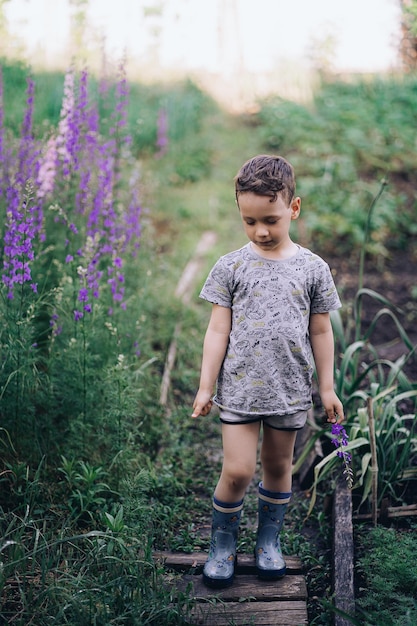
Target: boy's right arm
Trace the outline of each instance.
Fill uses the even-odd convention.
[[[210,412],[212,405],[211,399],[216,381],[223,361],[225,356],[231,329],[231,309],[219,305],[213,304],[211,316],[205,336],[203,348],[203,354],[199,388],[193,406],[193,410],[192,417],[205,416]]]

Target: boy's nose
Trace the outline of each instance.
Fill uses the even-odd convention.
[[[257,227],[256,233],[258,237],[263,237],[268,235],[269,233],[268,229],[265,225],[261,224]]]

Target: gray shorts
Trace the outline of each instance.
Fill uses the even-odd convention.
[[[261,422],[272,428],[279,430],[285,430],[289,431],[302,429],[306,422],[308,414],[308,410],[298,412],[293,414],[285,415],[256,415],[240,414],[220,409],[220,420],[222,423],[233,424],[245,424],[257,422]]]

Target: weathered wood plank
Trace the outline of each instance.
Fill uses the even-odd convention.
[[[266,602],[242,602],[216,603],[210,602],[198,604],[193,612],[193,625],[198,626],[228,626],[232,623],[237,626],[303,626],[308,624],[307,610],[305,602],[279,602],[270,601]]]
[[[220,590],[212,589],[206,586],[200,576],[184,575],[176,583],[177,588],[185,590],[190,584],[190,593],[194,598],[203,599],[211,598],[215,597],[220,599],[224,602],[231,601],[238,601],[244,598],[254,600],[275,600],[279,601],[290,600],[305,600],[307,597],[307,591],[304,577],[300,575],[288,575],[276,581],[260,581],[256,575],[249,574],[240,576],[236,575],[233,583],[230,587]]]
[[[188,554],[183,553],[171,552],[154,552],[154,559],[163,563],[167,567],[180,571],[184,571],[188,569],[195,569],[197,574],[200,572],[207,558],[207,553],[203,552],[196,552]],[[236,572],[242,572],[255,573],[255,560],[253,555],[247,554],[238,554],[237,565]],[[301,573],[303,569],[301,561],[297,556],[285,556],[288,573]]]
[[[307,600],[307,589],[300,559],[296,557],[286,557],[287,567],[287,575],[277,581],[261,581],[255,573],[255,560],[253,555],[242,554],[238,556],[238,566],[233,585],[226,589],[218,590],[207,587],[202,580],[201,571],[207,557],[206,552],[197,552],[189,554],[170,552],[159,552],[154,554],[155,560],[163,564],[167,571],[166,584],[184,593],[196,603],[193,609],[192,626],[266,626],[304,626],[308,625]]]
[[[347,486],[345,478],[341,476],[336,485],[333,508],[333,518],[334,522],[333,535],[333,583],[335,607],[350,615],[355,615],[354,584],[354,573],[353,569],[354,555],[352,513],[352,506],[351,493]],[[335,626],[351,626],[351,621],[340,615],[335,615]]]

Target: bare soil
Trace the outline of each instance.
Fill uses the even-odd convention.
[[[365,269],[363,281],[363,287],[372,290],[387,299],[390,303],[399,322],[406,332],[413,346],[417,346],[417,251],[411,250],[411,245],[408,250],[397,250],[378,267],[378,262],[374,260],[365,261]],[[353,316],[353,309],[352,304],[357,293],[359,284],[359,258],[352,257],[348,258],[331,257],[325,256],[331,268],[344,306],[343,313],[344,317]],[[394,361],[407,351],[406,347],[400,337],[394,321],[389,315],[384,315],[379,321],[370,338],[371,342],[378,350],[380,357]],[[385,306],[367,294],[362,300],[362,331],[366,331],[369,327],[377,312]],[[406,371],[413,382],[417,382],[417,353],[407,363]]]

